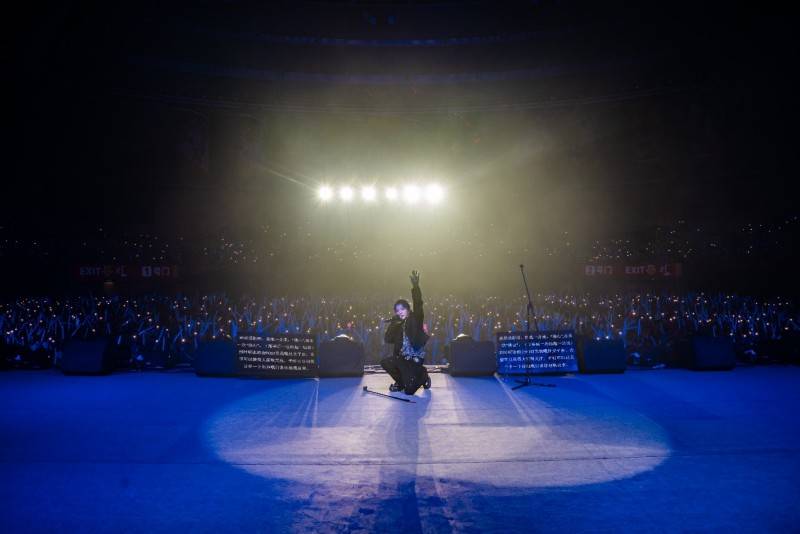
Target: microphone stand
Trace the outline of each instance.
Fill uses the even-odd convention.
[[[529,338],[531,317],[534,312],[533,306],[523,264],[519,264],[527,297],[526,320],[526,334],[524,347],[526,353],[525,357],[526,365],[525,380],[515,380],[519,384],[510,389],[515,390],[528,386],[547,387],[555,387],[555,384],[541,383],[531,381],[530,366],[530,360],[531,356],[529,352],[530,348],[530,342]],[[537,333],[538,331],[538,323],[535,323]]]

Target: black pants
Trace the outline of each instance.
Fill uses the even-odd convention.
[[[406,360],[401,356],[394,356],[394,355],[382,359],[380,363],[383,368],[394,380],[398,384],[402,387],[407,395],[413,395],[426,382],[428,375],[426,368],[421,363],[417,363],[411,360]]]

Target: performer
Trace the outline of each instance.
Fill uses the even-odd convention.
[[[419,285],[419,274],[415,269],[411,274],[413,310],[406,299],[398,299],[394,305],[394,316],[387,327],[384,338],[386,343],[393,344],[393,354],[381,360],[381,365],[396,382],[389,387],[392,392],[403,391],[408,395],[413,395],[421,386],[428,390],[431,386],[431,381],[426,369],[423,364],[425,353],[424,347],[429,337],[424,328],[423,302]]]

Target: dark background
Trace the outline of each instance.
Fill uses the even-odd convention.
[[[0,214],[4,293],[31,292],[72,288],[74,266],[86,262],[125,263],[159,262],[181,265],[181,288],[219,288],[294,292],[379,290],[405,284],[405,273],[416,267],[441,291],[490,292],[517,289],[517,264],[526,263],[537,286],[561,289],[583,288],[582,265],[594,261],[683,262],[686,274],[678,286],[774,293],[795,293],[796,198],[789,192],[796,163],[791,72],[795,54],[787,13],[738,4],[575,2],[217,2],[187,4],[70,2],[30,9],[7,21],[11,44],[9,169],[2,183]],[[449,195],[443,207],[320,206],[314,195],[320,183],[396,183],[430,179],[444,184]],[[124,250],[136,241],[140,256]]]

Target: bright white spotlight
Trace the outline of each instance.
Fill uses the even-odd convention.
[[[425,190],[425,196],[428,202],[432,204],[438,204],[443,200],[444,196],[444,191],[442,187],[437,184],[429,184]]]
[[[388,201],[393,201],[397,200],[398,196],[399,196],[397,188],[393,187],[388,187],[385,191],[385,195]]]
[[[353,196],[353,189],[348,186],[344,186],[340,188],[339,195],[342,201],[348,202],[352,200]]]
[[[420,198],[420,191],[418,186],[412,184],[404,186],[403,191],[403,198],[406,202],[410,204],[414,204],[418,202]]]
[[[326,202],[330,201],[333,197],[333,191],[331,187],[327,186],[321,186],[318,191],[318,197],[321,201]]]
[[[373,202],[376,198],[376,191],[374,187],[370,186],[364,186],[361,190],[361,196],[363,200],[367,202]]]

